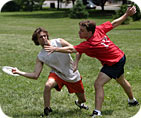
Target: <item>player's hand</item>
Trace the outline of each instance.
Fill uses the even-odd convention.
[[[15,69],[12,69],[12,73],[15,74],[20,74],[20,72],[17,68],[13,68]]]
[[[44,45],[44,47],[45,51],[49,52],[48,55],[54,52],[56,48],[56,47]]]
[[[131,16],[135,14],[136,12],[136,7],[134,6],[130,7],[129,7],[126,12],[128,16]]]
[[[73,71],[74,73],[77,69],[78,71],[78,66],[74,61],[73,64]]]

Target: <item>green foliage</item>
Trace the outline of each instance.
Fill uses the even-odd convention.
[[[141,12],[139,8],[136,4],[133,3],[132,5],[136,6],[136,12],[137,10],[136,15],[135,13],[132,17],[133,21],[141,20]]]
[[[21,7],[19,8],[23,11],[31,11],[38,10],[42,9],[42,5],[44,1],[45,0],[13,0]]]
[[[70,11],[70,18],[88,18],[89,14],[82,2],[82,0],[77,0],[76,3]]]
[[[115,15],[113,15],[113,19],[119,18],[121,16],[125,13],[128,7],[126,4],[124,5],[122,5],[119,10],[117,10]],[[121,24],[129,24],[131,18],[129,17]]]

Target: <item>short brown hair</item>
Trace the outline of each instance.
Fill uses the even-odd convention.
[[[96,23],[94,21],[88,20],[83,21],[79,22],[79,25],[82,26],[86,27],[87,31],[92,31],[92,33],[93,35],[95,31]]]
[[[33,41],[35,45],[40,45],[38,41],[38,34],[39,36],[40,32],[42,32],[46,33],[48,40],[49,38],[48,31],[40,27],[38,28],[34,31],[34,32],[32,36],[32,41]]]

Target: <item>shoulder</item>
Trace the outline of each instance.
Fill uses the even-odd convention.
[[[109,21],[106,22],[98,26],[96,26],[96,30],[99,31],[105,32],[106,33],[111,30],[113,29],[112,23]]]
[[[52,39],[49,41],[54,42],[62,42],[60,41],[64,39],[61,38],[55,38],[57,39]]]
[[[57,38],[55,39],[51,39],[50,41],[52,46],[59,47],[61,47],[61,38]]]
[[[97,26],[96,27],[96,28],[100,28],[109,26],[113,26],[112,25],[110,21],[106,21],[108,22],[105,22]]]

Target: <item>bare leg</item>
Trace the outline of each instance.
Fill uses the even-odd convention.
[[[80,109],[84,109],[88,110],[90,108],[88,106],[83,103],[86,102],[85,94],[83,93],[76,93],[76,94],[78,98],[78,102],[76,99],[75,103]]]
[[[48,79],[48,80],[45,85],[44,92],[44,108],[49,107],[50,107],[51,91],[51,89],[57,85],[56,81],[53,79]]]
[[[104,90],[103,86],[112,79],[104,73],[102,72],[100,72],[96,80],[95,81],[94,85],[95,89],[95,109],[101,111],[102,107],[102,104],[104,100]]]
[[[133,95],[130,83],[124,78],[124,74],[122,75],[117,79],[116,80],[122,87],[126,93],[129,98],[129,99],[133,99]]]
[[[80,104],[86,102],[86,98],[84,94],[85,93],[76,93],[76,94],[78,98],[78,103]]]

